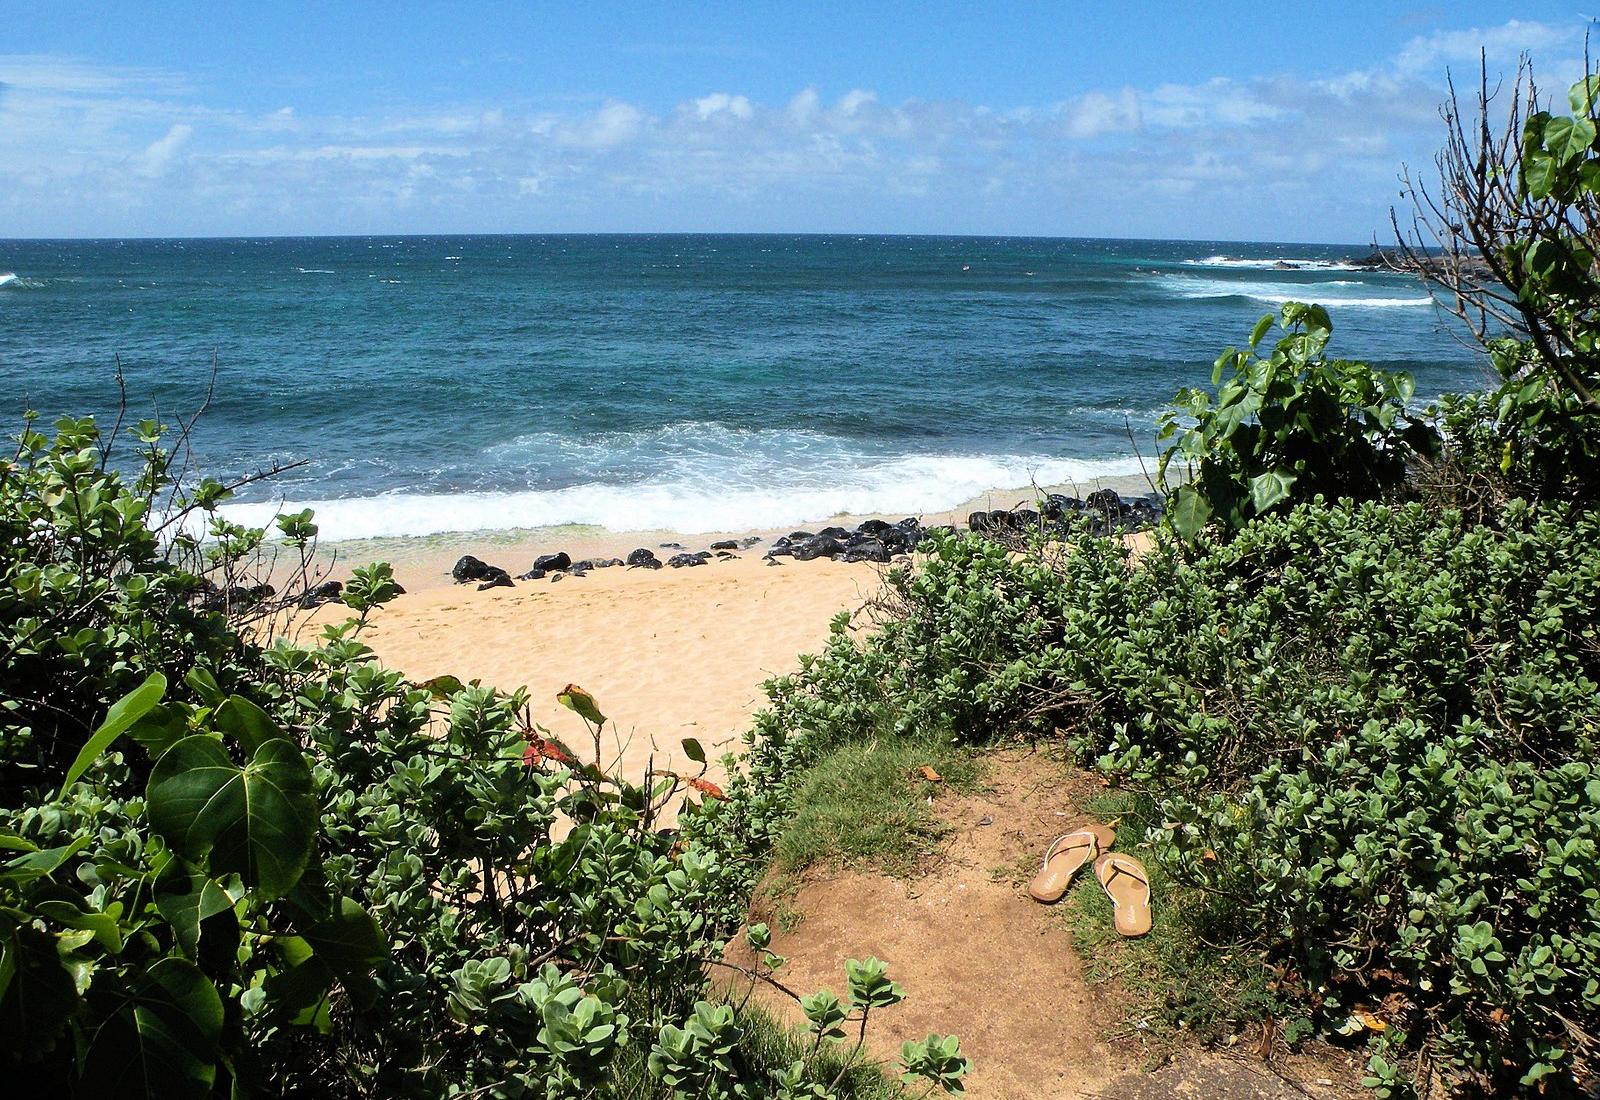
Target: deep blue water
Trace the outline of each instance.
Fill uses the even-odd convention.
[[[1243,341],[1255,317],[1288,298],[1321,301],[1333,311],[1335,353],[1413,372],[1422,397],[1480,382],[1482,371],[1414,281],[1341,268],[1361,247],[1002,238],[645,235],[1,242],[0,284],[0,414],[108,412],[115,407],[114,362],[120,357],[135,415],[158,408],[168,421],[196,407],[216,359],[217,391],[195,437],[204,472],[227,478],[276,461],[312,460],[245,498],[316,502],[328,538],[575,523],[702,530],[778,525],[849,511],[933,511],[989,489],[1137,471],[1128,427],[1148,457],[1155,416],[1178,387],[1209,382],[1210,363],[1225,345]]]

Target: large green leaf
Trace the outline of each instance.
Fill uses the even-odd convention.
[[[221,884],[181,860],[174,859],[163,872],[157,882],[154,896],[157,909],[172,927],[177,942],[186,955],[192,957],[197,953],[202,924],[205,920],[231,909],[235,902]]]
[[[339,972],[367,968],[389,956],[389,946],[375,919],[359,903],[348,897],[341,897],[333,914],[305,929],[303,937],[317,955]]]
[[[1251,501],[1257,515],[1263,514],[1275,505],[1288,498],[1296,477],[1280,470],[1269,470],[1250,479]]]
[[[215,1082],[216,1042],[224,1023],[223,1004],[214,986],[197,967],[185,960],[169,957],[158,960],[115,1004],[105,1019],[90,1031],[78,1088],[78,1095],[165,1098],[208,1097]]]
[[[1591,74],[1569,87],[1569,102],[1575,115],[1588,116],[1594,110],[1597,96],[1600,95],[1600,74]]]
[[[1524,157],[1522,167],[1522,182],[1531,198],[1541,199],[1549,195],[1555,186],[1560,174],[1560,164],[1555,158],[1542,151],[1533,151]]]
[[[212,722],[217,729],[234,736],[245,751],[252,753],[266,741],[282,737],[282,733],[272,719],[257,705],[240,696],[228,696],[216,709]]]
[[[1596,131],[1594,123],[1586,117],[1573,118],[1560,116],[1551,118],[1545,123],[1543,131],[1543,144],[1545,149],[1561,163],[1568,164],[1587,153],[1595,141]]]
[[[84,745],[67,771],[62,787],[63,794],[105,750],[113,741],[159,703],[167,688],[166,678],[160,672],[152,674],[139,686],[111,706],[105,720]]]
[[[272,739],[261,744],[242,768],[234,764],[220,741],[210,735],[192,735],[176,743],[159,760],[148,783],[147,798],[151,825],[173,849],[216,876],[233,872],[271,898],[283,895],[298,881],[313,848],[317,817],[311,774],[299,749],[285,739]]]
[[[1185,539],[1192,539],[1203,529],[1210,518],[1212,511],[1210,503],[1197,486],[1185,485],[1176,490],[1170,513],[1175,531]]]

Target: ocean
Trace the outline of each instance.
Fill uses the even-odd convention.
[[[577,525],[700,532],[787,526],[847,513],[929,513],[956,506],[992,488],[1088,482],[1153,468],[1155,419],[1179,387],[1208,383],[1212,361],[1225,346],[1243,341],[1256,317],[1290,299],[1323,302],[1334,319],[1333,353],[1413,373],[1420,399],[1481,384],[1485,371],[1414,279],[1353,269],[1342,261],[1368,248],[1276,244],[1005,238],[777,235],[539,235],[197,240],[0,241],[0,415],[115,414],[119,360],[133,417],[158,414],[169,423],[199,407],[215,365],[215,393],[192,438],[200,471],[224,479],[303,459],[306,464],[242,492],[231,513],[259,523],[279,505],[315,507],[326,540]]]

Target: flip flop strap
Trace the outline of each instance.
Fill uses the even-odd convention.
[[[1111,872],[1104,881],[1103,885],[1109,893],[1110,885],[1117,875],[1128,877],[1139,883],[1148,889],[1149,885],[1148,878],[1129,869],[1125,869],[1118,861],[1113,860],[1106,863]]]
[[[1092,849],[1098,846],[1092,834],[1084,832],[1063,835],[1057,838],[1048,849],[1042,864],[1047,866],[1054,855],[1071,847],[1087,847]],[[1081,838],[1083,843],[1071,845],[1064,845],[1063,842],[1074,838]]]

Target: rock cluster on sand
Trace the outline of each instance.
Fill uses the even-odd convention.
[[[1162,518],[1161,499],[1153,494],[1126,502],[1115,490],[1102,489],[1082,499],[1054,493],[1040,500],[1038,509],[1022,508],[972,512],[966,525],[970,531],[1000,540],[1038,534],[1068,534],[1086,523],[1091,535],[1109,535],[1151,527]],[[953,533],[952,526],[926,527],[910,516],[895,523],[880,519],[865,519],[852,530],[833,525],[815,532],[798,530],[776,539],[764,556],[770,565],[780,564],[780,559],[886,563],[909,554],[934,532]],[[625,558],[593,558],[574,562],[566,551],[540,555],[518,580],[559,579],[584,576],[590,570],[618,566],[649,569],[701,567],[714,560],[731,560],[763,540],[757,536],[713,541],[708,550],[688,551],[680,543],[663,543],[661,548],[675,551],[664,564],[653,550],[640,547]],[[479,590],[514,585],[508,571],[467,554],[456,562],[451,574],[458,583],[478,582]],[[338,597],[337,587],[328,598]]]
[[[849,562],[888,562],[898,555],[910,553],[926,538],[930,529],[925,528],[915,518],[907,518],[893,524],[883,520],[871,519],[861,522],[853,532],[838,526],[827,527],[815,533],[800,530],[777,539],[765,556],[770,560],[782,557],[790,557],[800,562],[824,558]]]

